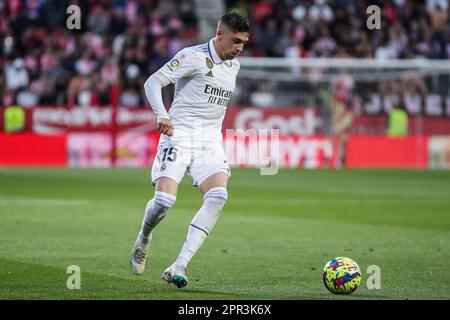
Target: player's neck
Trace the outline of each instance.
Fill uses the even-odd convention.
[[[216,40],[216,37],[215,39],[214,37],[213,42],[214,49],[221,60],[224,61],[227,59],[225,57],[224,59],[222,52],[221,52],[218,44]]]

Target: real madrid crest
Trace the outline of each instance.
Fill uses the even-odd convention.
[[[206,57],[206,66],[210,69],[212,69],[214,65],[213,64],[212,60],[208,57]]]
[[[166,168],[166,164],[167,163],[163,162],[160,168],[160,171],[164,171]]]

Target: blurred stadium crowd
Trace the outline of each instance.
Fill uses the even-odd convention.
[[[446,59],[450,58],[450,26],[448,22],[448,0],[428,0],[418,1],[396,0],[389,1],[343,0],[330,1],[322,0],[298,1],[292,0],[270,1],[253,1],[251,6],[247,1],[229,1],[230,7],[249,13],[253,30],[252,55],[262,56],[313,57],[345,57],[368,58],[432,58]],[[371,5],[378,5],[381,10],[381,29],[369,30],[366,26],[367,15],[366,10]]]
[[[0,105],[18,104],[22,106],[45,105],[108,105],[110,101],[110,86],[119,85],[122,89],[120,100],[122,107],[146,105],[143,84],[147,77],[161,66],[183,47],[198,43],[199,37],[195,0],[173,0],[155,1],[133,0],[83,0],[75,1],[53,0],[0,0]],[[431,59],[450,59],[450,32],[448,0],[433,0],[411,1],[403,0],[381,1],[351,0],[285,0],[233,1],[227,0],[225,4],[226,9],[236,11],[248,16],[252,26],[251,40],[243,54],[249,56],[282,57],[349,57],[387,59],[397,58],[404,59],[426,58]],[[381,8],[381,30],[368,30],[366,26],[366,8],[374,4]],[[81,9],[81,30],[68,30],[65,23],[69,15],[66,10],[70,4],[77,4]]]

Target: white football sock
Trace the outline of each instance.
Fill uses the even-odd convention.
[[[187,236],[182,249],[174,264],[177,266],[181,266],[185,268],[195,254],[201,246],[216,223],[221,211],[227,200],[228,196],[226,188],[222,187],[211,188],[205,195],[203,205],[200,209],[192,221],[189,227]]]
[[[176,200],[176,196],[169,194],[164,192],[156,191],[154,196],[155,197],[148,201],[146,208],[144,217],[139,235],[140,239],[142,243],[148,243],[151,239],[152,231],[156,226],[166,215],[169,210],[174,204]]]

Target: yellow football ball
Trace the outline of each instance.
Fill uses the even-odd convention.
[[[361,282],[362,275],[359,267],[357,263],[351,259],[346,257],[336,257],[327,262],[324,268],[323,273],[323,281],[325,286],[328,290],[334,294],[348,295],[354,292],[359,286]]]

